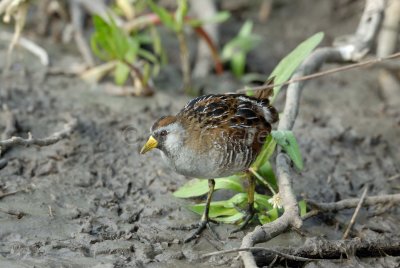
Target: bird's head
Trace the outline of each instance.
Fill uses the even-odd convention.
[[[139,153],[143,154],[155,148],[156,148],[162,151],[167,155],[176,154],[178,153],[182,145],[185,132],[181,124],[177,120],[176,116],[166,116],[162,117],[155,122],[151,128],[151,132],[150,136],[148,140]]]

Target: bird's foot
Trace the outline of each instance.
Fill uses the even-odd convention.
[[[251,221],[254,218],[255,214],[255,210],[253,205],[249,205],[248,209],[244,211],[244,215],[245,214],[243,223],[237,228],[232,231],[231,230],[231,234],[233,234],[243,230]]]
[[[191,226],[196,228],[196,229],[193,233],[184,240],[184,243],[187,243],[199,237],[201,233],[202,233],[204,229],[208,228],[215,238],[219,240],[218,236],[211,227],[210,224],[210,222],[217,223],[216,221],[209,219],[200,219],[202,220],[198,223]],[[192,229],[194,229],[193,227]]]

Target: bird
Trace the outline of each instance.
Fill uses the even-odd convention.
[[[272,89],[256,91],[254,96],[234,93],[204,95],[193,99],[186,104],[182,110],[175,115],[164,116],[155,121],[150,130],[151,134],[139,153],[144,154],[153,149],[160,150],[163,159],[175,172],[189,177],[208,178],[209,190],[205,208],[197,230],[184,241],[188,242],[198,236],[207,225],[210,220],[208,216],[209,208],[215,186],[214,178],[224,177],[243,172],[248,175],[248,212],[242,227],[246,225],[254,215],[254,202],[255,180],[248,170],[260,152],[264,143],[272,128],[272,124],[278,121],[279,115],[277,111],[270,103],[269,98],[272,93]],[[271,86],[274,79],[270,79],[266,84]]]

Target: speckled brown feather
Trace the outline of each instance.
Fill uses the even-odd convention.
[[[253,158],[258,154],[264,142],[266,137],[271,132],[271,124],[278,120],[278,113],[269,103],[269,99],[259,99],[241,94],[221,94],[217,95],[208,95],[199,97],[189,102],[176,117],[179,122],[190,131],[191,135],[186,139],[187,145],[200,153],[204,153],[217,143],[220,144],[228,141],[231,143],[227,150],[242,149],[249,146],[243,143],[249,139],[249,135],[254,135],[253,141],[251,145],[251,153]],[[269,123],[265,118],[262,108],[267,108],[271,114],[271,119]]]

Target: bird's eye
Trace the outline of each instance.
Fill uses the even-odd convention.
[[[165,136],[169,133],[165,130],[162,130],[160,133],[161,136]]]

